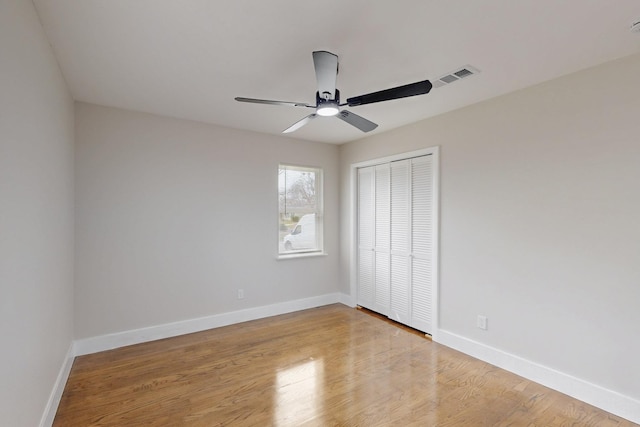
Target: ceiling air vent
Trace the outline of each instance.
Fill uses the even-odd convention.
[[[473,74],[473,72],[465,68],[461,69],[461,70],[454,72],[455,73],[453,74],[459,78],[463,78]]]
[[[453,75],[447,75],[442,77],[438,80],[440,80],[443,82],[449,84],[459,79]]]
[[[458,69],[439,78],[433,82],[433,87],[436,88],[441,87],[445,85],[450,84],[459,80],[475,74],[479,73],[478,69],[469,65],[467,65]]]

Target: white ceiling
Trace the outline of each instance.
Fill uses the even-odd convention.
[[[628,31],[631,24],[640,19],[639,0],[494,0],[472,1],[431,0],[268,0],[33,0],[75,100],[274,134],[278,133],[309,113],[309,109],[240,103],[233,100],[237,96],[314,103],[316,86],[311,51],[328,50],[340,56],[338,83],[342,99],[421,80],[434,79],[469,63],[482,73],[434,90],[427,95],[356,107],[352,111],[379,124],[378,133],[640,51],[640,34]],[[341,144],[367,135],[335,118],[319,118],[289,137]]]

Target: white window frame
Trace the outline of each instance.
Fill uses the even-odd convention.
[[[324,230],[323,185],[323,178],[324,172],[322,168],[317,166],[306,166],[288,163],[280,163],[278,166],[278,220],[277,259],[291,259],[326,255],[324,248]],[[303,249],[291,251],[282,251],[281,241],[282,237],[280,231],[280,217],[281,213],[280,200],[279,172],[284,169],[288,169],[303,172],[311,172],[315,173],[315,189],[316,203],[314,211],[315,217],[315,227],[316,247],[312,249]]]

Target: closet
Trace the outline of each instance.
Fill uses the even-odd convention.
[[[385,315],[394,320],[430,334],[432,330],[434,290],[435,228],[436,210],[434,186],[435,178],[434,156],[429,154],[357,168],[357,304],[361,306]]]

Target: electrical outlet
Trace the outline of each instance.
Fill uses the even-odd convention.
[[[477,318],[477,327],[481,329],[486,330],[488,329],[488,320],[486,316],[482,315],[478,315]]]
[[[244,299],[245,297],[244,290],[242,289],[238,289],[237,294],[237,298],[240,299]]]

